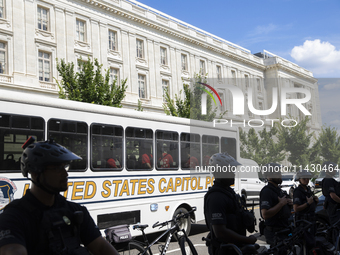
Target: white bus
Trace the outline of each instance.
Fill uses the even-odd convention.
[[[38,142],[51,138],[83,158],[72,163],[69,172],[68,190],[63,194],[68,200],[79,203],[87,207],[98,226],[102,231],[110,227],[123,224],[132,225],[138,223],[151,225],[157,221],[169,220],[181,210],[185,211],[196,205],[197,211],[183,224],[189,233],[192,222],[203,220],[203,196],[214,181],[210,174],[195,173],[196,164],[205,165],[212,154],[226,151],[242,163],[239,154],[238,134],[237,129],[222,126],[214,128],[212,123],[196,121],[152,113],[147,113],[130,110],[39,96],[26,93],[1,91],[0,98],[0,211],[13,199],[22,197],[31,184],[29,180],[23,177],[20,170],[20,158],[22,151],[21,145],[32,135]],[[131,228],[132,235],[140,234]],[[148,234],[156,229],[147,228]]]

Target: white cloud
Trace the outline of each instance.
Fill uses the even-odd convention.
[[[303,67],[312,71],[316,77],[318,75],[340,76],[340,50],[337,50],[335,46],[328,42],[323,42],[319,39],[313,40],[315,41],[306,40],[303,45],[293,47],[290,56],[297,61],[299,65]]]
[[[331,90],[340,89],[340,80],[338,83],[334,83],[326,84],[323,88],[327,90]]]
[[[251,32],[250,32],[249,36],[255,36],[267,34],[271,32],[276,30],[277,28],[277,26],[271,23],[271,24],[266,25],[262,26],[258,26]]]

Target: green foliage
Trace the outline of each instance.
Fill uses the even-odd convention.
[[[320,162],[319,149],[319,144],[317,141],[312,147],[312,139],[315,132],[308,132],[308,128],[307,126],[309,119],[308,117],[304,117],[295,127],[285,127],[278,124],[278,136],[279,141],[283,144],[285,151],[289,154],[288,161],[294,166],[306,166],[311,164]],[[294,123],[289,124],[293,125]]]
[[[340,155],[340,138],[338,134],[336,129],[329,126],[327,127],[322,127],[321,133],[320,134],[318,140],[319,145],[321,154],[325,162],[326,161],[330,161],[334,162],[339,163]]]
[[[75,73],[74,68],[74,63],[66,63],[63,59],[59,62],[57,59],[57,69],[62,79],[60,83],[57,81],[59,88],[59,97],[65,99],[109,106],[122,107],[121,103],[124,98],[127,87],[126,83],[127,79],[121,81],[121,85],[117,85],[117,80],[114,80],[110,85],[110,77],[109,70],[106,70],[104,76],[101,74],[102,66],[96,58],[93,63],[89,57],[87,61],[79,61],[80,70],[82,71]]]
[[[164,112],[168,115],[186,118],[198,120],[208,121],[212,121],[216,116],[217,108],[213,108],[212,103],[212,99],[209,97],[207,97],[207,114],[202,116],[201,111],[201,96],[205,92],[201,89],[205,87],[198,82],[206,83],[206,76],[203,77],[199,74],[195,74],[194,79],[195,84],[191,90],[188,84],[183,84],[184,94],[184,99],[181,99],[182,90],[180,91],[180,95],[175,94],[175,99],[172,99],[169,94],[168,90],[165,91],[165,99],[166,103],[163,104]],[[225,112],[222,112],[219,117],[221,118]]]
[[[282,152],[283,147],[280,142],[275,142],[275,137],[278,131],[275,126],[268,131],[265,129],[259,130],[258,135],[253,127],[248,132],[248,133],[239,128],[240,144],[240,151],[241,157],[246,158],[252,159],[260,165],[263,165],[272,162],[278,162],[282,161],[285,157],[283,150]]]
[[[142,111],[145,109],[142,107],[142,103],[138,98],[138,102],[137,109],[134,109],[138,111]]]

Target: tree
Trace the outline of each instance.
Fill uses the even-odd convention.
[[[100,64],[96,58],[93,63],[89,57],[87,61],[79,61],[78,64],[81,70],[75,73],[74,68],[74,62],[66,63],[63,59],[59,62],[57,59],[57,69],[62,79],[60,83],[57,81],[59,88],[59,97],[66,99],[109,106],[122,107],[121,103],[124,98],[127,87],[126,83],[127,79],[121,81],[121,85],[117,85],[117,78],[110,85],[110,77],[109,70],[105,71],[104,77],[101,72],[102,68],[102,64]]]
[[[142,103],[138,98],[138,102],[137,109],[134,109],[138,111],[142,111],[145,109],[142,107]]]
[[[278,162],[282,161],[285,157],[282,144],[279,142],[275,142],[275,137],[278,131],[275,126],[268,131],[265,129],[263,129],[257,133],[253,127],[248,132],[248,133],[239,128],[240,143],[241,141],[240,150],[240,155],[244,158],[248,158],[252,159],[260,165],[263,165],[272,162]]]
[[[203,78],[200,74],[195,74],[193,79],[194,85],[191,90],[188,84],[183,84],[184,94],[184,99],[181,99],[182,90],[180,91],[180,95],[175,94],[175,99],[171,98],[167,89],[165,92],[165,103],[163,104],[164,112],[168,115],[186,118],[198,120],[208,121],[212,121],[216,116],[217,108],[213,108],[212,103],[212,99],[209,97],[207,97],[207,114],[202,116],[201,109],[201,101],[204,87],[198,83],[206,83],[206,74]],[[225,113],[224,112],[220,114],[220,118]]]
[[[311,146],[313,136],[315,132],[308,132],[307,124],[310,118],[304,117],[295,127],[285,127],[277,124],[278,130],[278,137],[279,141],[283,144],[285,150],[288,154],[288,160],[292,165],[297,167],[301,165],[304,167],[313,163],[320,163],[319,146],[317,142]]]
[[[325,161],[331,161],[337,163],[339,162],[340,156],[340,138],[338,134],[336,129],[329,126],[327,127],[322,127],[321,133],[319,134],[318,141],[320,147],[320,151],[322,156]]]

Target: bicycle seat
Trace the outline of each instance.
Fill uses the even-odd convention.
[[[242,247],[241,250],[243,254],[254,254],[258,253],[256,252],[260,247],[260,245],[255,243],[256,244],[249,244]]]
[[[144,225],[140,224],[136,224],[138,225],[134,225],[133,228],[134,230],[138,229],[136,230],[143,230],[149,226],[146,224]]]

